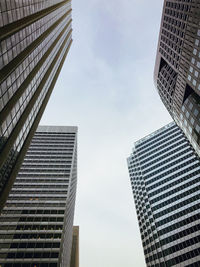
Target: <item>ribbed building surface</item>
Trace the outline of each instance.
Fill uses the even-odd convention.
[[[161,25],[154,75],[155,84],[158,90],[158,92],[164,104],[172,117],[185,133],[188,139],[200,157],[200,15],[200,2],[196,0],[164,0],[164,4]]]
[[[137,214],[143,247],[147,266],[163,267],[174,266],[200,266],[200,161],[198,157],[180,129],[173,122],[146,137],[136,142],[131,155],[128,159],[128,166]]]
[[[3,267],[69,267],[71,254],[73,226],[73,221],[75,201],[77,177],[77,127],[39,126],[35,134],[11,191],[8,199],[0,217],[0,266]]]
[[[0,3],[0,197],[0,210],[7,197],[32,137],[37,127],[57,79],[72,41],[71,34],[71,0],[23,0],[19,1],[9,0],[1,0]]]
[[[74,226],[73,229],[73,234],[72,245],[71,256],[70,267],[79,267],[79,226]]]

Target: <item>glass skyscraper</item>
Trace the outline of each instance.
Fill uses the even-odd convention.
[[[159,39],[157,53],[154,76],[155,84],[162,100],[172,117],[183,131],[199,156],[200,156],[200,15],[199,17],[200,8],[199,1],[187,0],[164,0],[164,4]]]
[[[27,1],[1,0],[0,3],[0,197],[0,210],[2,209],[20,166],[32,137],[37,127],[62,67],[72,41],[71,32],[71,0],[31,0]]]
[[[137,215],[140,229],[145,258],[147,266],[161,267],[176,266],[200,266],[200,160],[183,133],[175,123],[171,123],[166,126],[140,140],[135,143],[132,153],[128,159],[128,166]]]
[[[33,138],[24,160],[0,217],[0,267],[53,267],[64,266],[69,267],[71,255],[73,228],[73,223],[77,178],[77,127],[51,126],[39,126]]]

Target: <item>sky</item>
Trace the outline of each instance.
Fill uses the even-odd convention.
[[[158,129],[171,121],[170,117],[159,97],[153,83],[153,74],[161,16],[163,1],[159,0],[131,0],[88,0],[82,1],[72,0],[73,30],[73,42],[62,70],[41,122],[42,125],[67,125],[78,126],[78,181],[74,224],[80,226],[80,267],[141,267],[145,266],[143,251],[129,177],[126,159],[130,155],[134,142]]]

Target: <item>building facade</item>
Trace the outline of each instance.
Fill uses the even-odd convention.
[[[200,10],[200,3],[196,0],[164,0],[164,4],[159,38],[156,61],[154,73],[154,80],[160,96],[164,104],[172,117],[183,131],[199,156],[200,156],[200,18],[199,14]]]
[[[71,0],[12,1],[2,0],[0,3],[0,197],[0,211],[5,202],[28,147],[42,115],[62,67],[72,41],[71,34]]]
[[[73,229],[73,238],[72,243],[71,258],[70,267],[79,267],[79,226],[74,226]]]
[[[0,217],[0,267],[58,267],[62,266],[70,267],[70,262],[72,242],[74,209],[77,179],[77,127],[51,126],[39,126],[33,138],[24,160]]]
[[[177,125],[173,122],[135,143],[132,154],[128,159],[128,166],[130,178],[135,204],[141,235],[145,258],[147,266],[161,267],[176,266],[199,266],[200,262],[200,159],[194,151],[189,142]]]

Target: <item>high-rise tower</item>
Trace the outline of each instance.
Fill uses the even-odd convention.
[[[71,256],[70,267],[79,267],[79,226],[74,226],[73,229],[73,238],[72,245]]]
[[[128,166],[137,214],[143,247],[147,266],[157,267],[176,266],[199,266],[200,262],[200,162],[199,158],[182,132],[177,125],[173,122],[153,133],[135,143],[132,154],[128,159]]]
[[[154,75],[155,84],[162,100],[172,117],[184,132],[198,154],[200,157],[200,19],[199,15],[200,9],[200,5],[199,1],[186,0],[165,0],[163,10],[157,53]]]
[[[74,211],[77,179],[77,127],[49,126],[39,126],[33,138],[17,177],[10,193],[8,199],[0,217],[0,266],[5,267],[37,267],[53,267],[64,266],[69,267],[71,255]]]
[[[62,67],[72,41],[71,34],[71,0],[51,0],[29,1],[8,1],[2,0],[0,3],[0,197],[0,210],[7,197],[15,178],[32,137],[36,129],[42,115]]]

